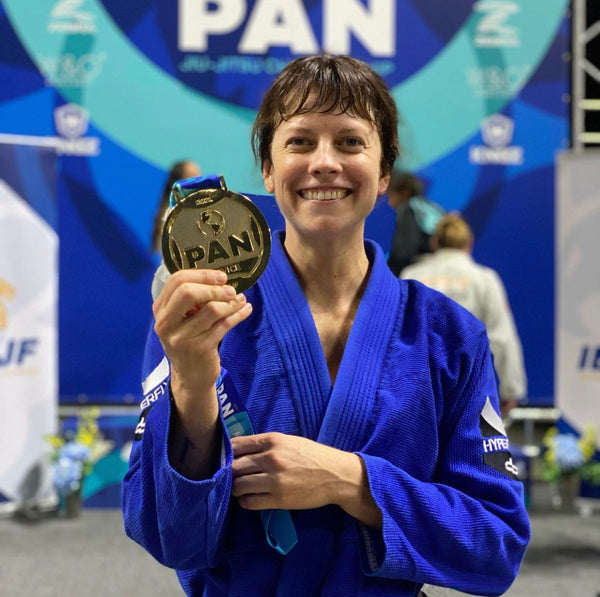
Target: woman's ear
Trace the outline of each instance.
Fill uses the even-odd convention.
[[[262,166],[263,183],[266,190],[269,194],[274,194],[274,187],[272,173],[273,166],[270,160],[265,160]]]
[[[388,173],[380,176],[379,182],[378,185],[378,196],[380,196],[384,194],[387,190],[389,185],[390,179],[390,173]]]

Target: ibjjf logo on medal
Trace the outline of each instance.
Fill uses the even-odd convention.
[[[262,214],[249,198],[228,190],[222,177],[220,177],[221,188],[199,188],[185,195],[177,183],[173,188],[174,207],[168,216],[163,230],[162,251],[166,267],[172,273],[181,269],[220,269],[228,275],[228,283],[240,292],[250,287],[263,272],[270,254],[270,230]]]

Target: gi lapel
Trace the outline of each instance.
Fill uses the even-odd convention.
[[[397,314],[403,300],[399,282],[388,269],[381,247],[367,240],[365,246],[372,265],[370,277],[354,321],[344,352],[342,360],[326,410],[318,437],[318,442],[348,451],[357,450],[365,444],[369,412],[373,409],[382,367],[392,333],[398,319]]]
[[[307,302],[282,246],[283,232],[277,232],[273,235],[272,250],[268,266],[260,279],[259,284],[265,296],[265,304],[287,372],[297,418],[302,435],[313,440],[317,438],[331,389],[329,374],[315,325]]]

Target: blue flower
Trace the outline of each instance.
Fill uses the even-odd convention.
[[[571,470],[580,467],[584,462],[584,457],[578,443],[578,438],[572,434],[559,434],[554,438],[555,446],[555,456],[558,467],[562,470]]]
[[[64,494],[76,491],[80,488],[83,468],[82,462],[66,457],[60,457],[54,464],[54,484],[56,489],[59,493]]]
[[[58,454],[59,458],[68,458],[72,460],[77,461],[81,463],[85,462],[90,456],[90,448],[82,443],[71,441],[64,444],[60,449]]]

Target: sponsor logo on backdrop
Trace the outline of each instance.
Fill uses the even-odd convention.
[[[517,47],[521,46],[520,32],[518,28],[508,23],[511,16],[519,12],[521,8],[517,2],[505,0],[480,0],[473,5],[473,10],[481,15],[476,26],[474,36],[474,43],[475,47],[486,48],[504,48]]]
[[[48,33],[73,34],[92,34],[96,32],[96,27],[94,15],[83,8],[87,0],[58,0],[51,9],[48,22],[47,29]]]
[[[511,98],[517,94],[523,84],[525,83],[532,71],[532,65],[528,63],[520,65],[494,65],[479,67],[469,67],[465,69],[465,77],[468,84],[476,96],[486,98]]]
[[[519,165],[523,164],[524,158],[524,147],[511,145],[514,133],[514,121],[511,119],[501,114],[495,114],[483,120],[481,128],[482,139],[486,145],[472,146],[469,149],[469,162],[481,165]]]
[[[180,63],[179,68],[181,72],[250,73],[277,74],[288,61],[265,56],[272,48],[286,48],[294,55],[316,54],[322,52],[337,54],[349,54],[352,50],[352,40],[357,39],[373,59],[391,59],[375,61],[379,71],[394,68],[393,58],[396,52],[396,2],[392,0],[371,0],[367,8],[361,0],[322,0],[322,38],[320,41],[301,0],[257,0],[251,8],[242,0],[208,3],[195,0],[180,0],[178,15],[178,50],[192,54]],[[238,36],[237,44],[229,56],[211,54],[211,46],[220,36]]]
[[[581,348],[577,367],[581,377],[588,377],[590,376],[596,379],[600,379],[600,345],[584,344]]]
[[[56,149],[58,154],[81,156],[95,156],[100,154],[100,140],[98,137],[84,136],[89,127],[89,112],[75,103],[69,103],[55,109],[54,113],[55,127],[60,136],[56,138]]]
[[[15,287],[5,280],[0,278],[0,330],[6,329],[8,325],[8,309],[4,301],[10,301],[14,298],[16,291]]]
[[[5,337],[3,333],[0,337],[0,375],[14,372],[16,368],[21,368],[29,363],[31,357],[35,355],[38,342],[38,338],[17,338]],[[9,327],[9,319],[7,303],[11,301],[15,298],[17,291],[14,285],[4,279],[0,278],[0,330],[7,330]]]
[[[101,74],[107,55],[106,51],[96,53],[87,53],[79,55],[72,53],[67,53],[56,56],[51,56],[45,55],[40,56],[40,68],[46,78],[46,82],[48,85],[60,88],[83,88],[87,86]]]

